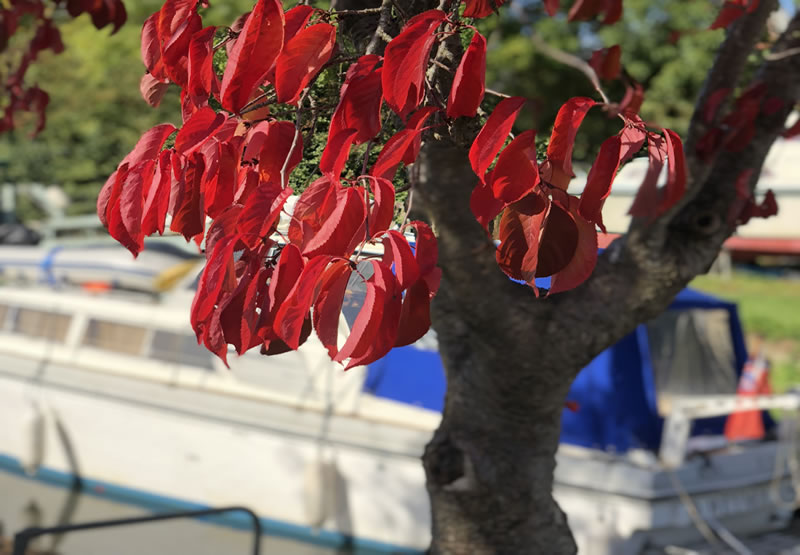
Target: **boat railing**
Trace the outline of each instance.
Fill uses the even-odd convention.
[[[659,456],[663,465],[669,468],[677,468],[684,462],[692,423],[696,419],[727,415],[735,412],[774,409],[780,409],[794,411],[800,410],[800,391],[791,391],[783,394],[765,395],[705,395],[673,397],[669,414],[665,420]]]
[[[87,522],[62,525],[51,527],[33,527],[27,528],[15,534],[14,538],[12,555],[27,555],[30,543],[35,539],[45,535],[70,533],[74,532],[140,524],[187,518],[201,518],[235,512],[244,513],[252,525],[253,538],[252,555],[259,555],[262,531],[261,523],[257,515],[249,508],[240,506],[232,506],[230,507],[214,508],[166,513],[137,517]]]

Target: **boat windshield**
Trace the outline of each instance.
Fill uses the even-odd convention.
[[[692,310],[668,310],[646,325],[650,348],[650,355],[658,400],[659,411],[663,414],[668,411],[669,399],[673,396],[722,394],[732,394],[736,392],[737,381],[735,352],[731,336],[730,315],[726,309],[696,309]]]

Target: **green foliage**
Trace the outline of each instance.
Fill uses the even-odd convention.
[[[56,55],[46,51],[29,72],[29,81],[37,83],[50,94],[47,128],[32,141],[24,125],[18,130],[0,136],[0,182],[60,184],[75,201],[74,211],[85,213],[93,211],[97,192],[124,155],[129,152],[143,131],[162,121],[178,122],[180,118],[178,90],[170,90],[157,110],[152,109],[142,99],[139,92],[139,79],[145,70],[139,56],[140,30],[144,18],[158,8],[159,1],[139,2],[132,10],[128,22],[116,35],[110,35],[108,30],[98,31],[87,17],[63,21],[59,27],[66,47],[63,53]]]
[[[693,109],[694,101],[713,58],[713,53],[722,36],[722,31],[705,31],[713,15],[706,0],[626,0],[623,20],[614,26],[603,26],[598,23],[568,23],[563,13],[552,19],[543,14],[540,2],[521,2],[517,12],[504,11],[501,18],[490,18],[482,24],[489,40],[487,85],[508,94],[525,96],[532,99],[532,109],[523,112],[518,122],[519,128],[536,128],[541,136],[547,137],[560,105],[572,96],[586,96],[600,100],[587,78],[579,71],[555,61],[535,49],[530,38],[533,31],[546,44],[588,60],[594,50],[619,44],[622,50],[622,62],[628,72],[644,85],[646,93],[642,113],[643,119],[684,134]],[[619,120],[609,118],[599,110],[593,109],[587,117],[576,140],[575,159],[590,161],[605,138],[619,130]],[[602,83],[612,101],[620,101],[625,89],[620,82]],[[678,41],[674,42],[675,32],[683,32]]]

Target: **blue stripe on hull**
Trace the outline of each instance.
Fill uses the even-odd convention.
[[[325,530],[315,530],[310,527],[259,517],[265,535],[289,539],[335,549],[348,548],[354,553],[361,555],[394,554],[421,554],[421,551],[367,539],[354,537],[336,532]],[[136,506],[152,512],[189,511],[210,508],[205,505],[82,477],[83,493],[108,500]],[[67,488],[72,486],[75,475],[41,466],[34,476],[27,475],[18,459],[0,453],[0,469],[21,477],[54,486]],[[247,516],[239,514],[230,514],[206,519],[216,524],[244,530],[252,530],[252,522]]]

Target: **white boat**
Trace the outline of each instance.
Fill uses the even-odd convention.
[[[313,336],[298,352],[268,358],[255,354],[229,358],[231,370],[198,345],[188,323],[193,274],[167,293],[100,292],[38,285],[0,286],[0,467],[66,486],[77,473],[91,492],[155,509],[246,505],[262,517],[266,532],[335,548],[350,547],[365,553],[421,552],[430,542],[430,513],[420,456],[438,423],[444,382],[432,332],[414,346],[398,349],[374,365],[343,372]],[[691,458],[688,422],[694,417],[732,411],[736,396],[710,397],[710,393],[734,393],[736,384],[735,338],[726,341],[717,337],[710,361],[722,366],[696,373],[675,356],[651,373],[650,389],[644,386],[641,367],[638,380],[620,381],[622,366],[611,364],[581,374],[571,395],[582,404],[576,413],[566,412],[556,475],[556,498],[567,512],[582,554],[636,554],[654,547],[686,544],[702,539],[703,525],[718,535],[759,533],[786,526],[794,508],[794,494],[778,440],[715,447]],[[704,306],[698,301],[644,330],[651,346],[688,345],[689,338],[719,334],[720,305]],[[650,412],[603,414],[625,394],[646,395],[658,393],[644,402]],[[797,406],[797,397],[753,398],[762,405]],[[75,268],[58,282],[80,282]],[[668,416],[666,440],[661,442],[661,416]],[[345,335],[348,324],[343,317],[340,332]],[[424,370],[428,383],[416,381]],[[610,422],[598,424],[598,413]],[[595,422],[587,432],[584,420]]]

